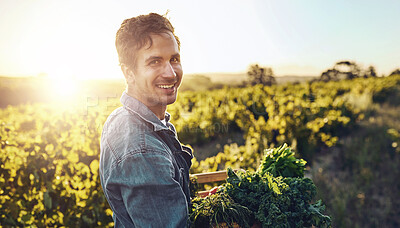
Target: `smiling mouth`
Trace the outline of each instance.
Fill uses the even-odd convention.
[[[166,89],[170,89],[174,87],[176,85],[174,84],[164,84],[160,85],[157,85],[158,88]]]

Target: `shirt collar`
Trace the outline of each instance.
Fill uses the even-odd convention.
[[[141,102],[135,98],[130,96],[124,91],[120,99],[121,102],[126,108],[135,113],[141,118],[153,126],[154,131],[167,130],[169,130],[152,111],[145,105]],[[165,119],[167,123],[170,119],[170,114],[166,112],[165,115]]]

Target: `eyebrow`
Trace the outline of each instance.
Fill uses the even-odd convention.
[[[180,59],[180,54],[178,53],[173,55],[172,54],[171,58],[176,58]]]
[[[159,60],[163,58],[159,56],[151,56],[144,61],[147,62],[145,63],[150,62],[154,60]]]
[[[145,61],[146,63],[150,62],[154,60],[159,60],[164,59],[160,56],[152,56],[148,57]],[[178,53],[174,54],[170,57],[173,58],[179,58],[180,60],[180,54]]]

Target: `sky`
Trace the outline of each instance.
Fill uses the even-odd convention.
[[[186,74],[217,72],[233,73],[246,71],[251,63],[272,68],[276,76],[290,75],[317,76],[341,60],[354,61],[364,68],[371,65],[375,67],[378,74],[388,74],[400,66],[400,1],[396,0],[389,1],[353,0],[354,1],[284,0],[275,1],[261,0],[246,1],[240,0],[165,1],[123,0],[118,1],[52,0],[0,0],[0,76],[30,76],[45,75],[56,78],[69,77],[84,79],[109,78],[123,78],[118,63],[118,58],[115,48],[115,34],[124,19],[152,12],[167,14],[181,40],[181,54],[183,69]]]

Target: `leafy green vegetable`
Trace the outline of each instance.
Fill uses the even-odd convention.
[[[266,171],[263,175],[259,172],[240,172],[237,174],[228,168],[228,177],[226,187],[226,192],[233,200],[241,205],[248,207],[254,214],[255,219],[260,222],[263,227],[310,227],[313,225],[320,227],[330,227],[331,221],[329,217],[322,214],[324,207],[320,201],[311,205],[311,200],[316,194],[316,188],[311,179],[307,178],[290,178],[274,177]]]
[[[271,173],[275,177],[281,176],[284,177],[304,177],[304,172],[306,161],[302,159],[296,159],[295,154],[287,144],[283,144],[283,145],[277,148],[271,149],[266,149],[266,155],[263,160],[260,166],[258,171],[263,175],[267,172]]]
[[[223,189],[214,194],[203,198],[196,198],[192,200],[192,206],[190,216],[191,227],[198,227],[202,228],[207,227],[218,227],[222,224],[226,224],[227,227],[231,228],[236,224],[242,227],[250,227],[251,221],[255,221],[251,216],[252,214],[250,210],[246,207],[234,202],[225,192]]]
[[[255,222],[261,223],[262,227],[331,227],[331,221],[330,217],[322,214],[325,208],[321,201],[311,203],[316,194],[316,187],[310,178],[304,178],[304,169],[306,162],[302,159],[295,158],[294,153],[285,143],[279,148],[268,150],[266,155],[257,171],[256,172],[246,171],[239,171],[236,173],[229,167],[227,171],[228,176],[227,182],[215,195],[209,196],[204,199],[197,198],[193,202],[194,206],[191,215],[191,220],[194,227],[204,227],[217,225],[222,222],[228,224],[228,228],[232,226],[235,221],[241,227],[247,227]]]

